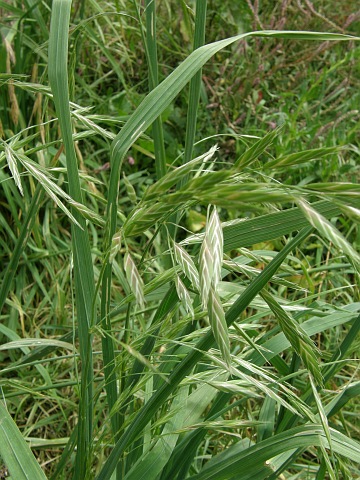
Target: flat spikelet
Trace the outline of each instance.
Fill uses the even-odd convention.
[[[186,251],[186,250],[179,245],[174,242],[174,249],[175,259],[177,263],[182,267],[183,272],[197,290],[200,288],[199,275],[195,265],[190,255]]]
[[[134,295],[137,303],[141,307],[139,308],[144,308],[145,303],[144,290],[144,286],[143,281],[133,260],[129,252],[126,252],[124,259],[124,267],[126,275],[127,280]]]
[[[205,234],[201,248],[199,261],[200,267],[200,295],[203,307],[208,313],[210,323],[215,339],[224,359],[229,366],[230,363],[230,344],[228,331],[223,308],[220,298],[217,292],[217,287],[221,278],[221,271],[223,256],[223,234],[220,220],[215,207],[209,217],[206,228]]]

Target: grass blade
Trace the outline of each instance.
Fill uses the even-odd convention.
[[[156,0],[146,0],[145,4],[146,24],[146,51],[149,70],[149,87],[151,91],[158,86],[158,64],[157,51],[156,28]],[[161,118],[157,118],[154,122],[152,128],[155,156],[155,166],[157,179],[162,178],[166,173],[166,158],[163,129]]]
[[[197,113],[199,104],[202,75],[202,69],[200,68],[193,77],[190,82],[189,95],[189,101],[187,115],[187,119],[184,154],[184,164],[188,163],[191,159],[195,140],[197,117]],[[196,2],[194,39],[193,48],[194,51],[204,45],[205,41],[206,14],[207,6],[207,0],[197,0]],[[182,183],[186,183],[186,179],[184,179]]]
[[[0,454],[2,459],[8,468],[12,478],[19,480],[44,480],[46,477],[36,460],[18,428],[8,412],[2,401],[0,401]]]
[[[78,439],[75,472],[75,476],[82,478],[86,476],[87,463],[91,460],[90,446],[92,442],[93,400],[93,378],[91,336],[89,330],[94,321],[93,314],[93,305],[95,290],[94,278],[90,246],[85,219],[73,207],[72,212],[79,226],[72,224],[72,244],[74,263],[75,291],[82,369],[81,397],[79,407]],[[67,170],[69,185],[69,193],[75,202],[83,203],[76,155],[72,135],[72,127],[69,102],[68,73],[68,35],[71,6],[71,0],[53,0],[49,44],[49,61],[48,68],[49,78],[64,144],[67,163]]]
[[[274,213],[258,216],[254,218],[237,222],[232,222],[229,224],[223,224],[224,244],[224,251],[227,252],[233,249],[241,247],[248,247],[255,244],[278,238],[296,231],[309,225],[307,218],[299,207],[296,207]],[[311,204],[323,217],[328,218],[341,215],[341,209],[337,206],[327,201],[321,201]],[[203,234],[190,237],[179,244],[182,245],[202,243]]]

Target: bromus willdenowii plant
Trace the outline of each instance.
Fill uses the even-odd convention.
[[[1,80],[26,93],[40,93],[47,101],[33,133],[24,126],[1,139],[0,161],[10,169],[1,171],[7,208],[0,220],[14,247],[2,279],[0,302],[6,322],[0,329],[6,339],[0,352],[10,352],[4,371],[0,453],[13,478],[45,478],[29,447],[42,448],[36,430],[55,422],[63,427],[57,438],[44,438],[47,448],[62,449],[52,461],[51,478],[144,479],[224,479],[309,478],[350,478],[358,475],[360,445],[343,409],[359,394],[354,355],[360,322],[356,284],[360,271],[360,258],[354,246],[353,231],[340,224],[348,217],[359,218],[359,188],[355,181],[318,181],[310,176],[299,182],[287,182],[283,175],[315,159],[325,160],[343,151],[336,145],[273,154],[273,148],[282,143],[288,126],[283,124],[262,136],[230,134],[246,145],[230,160],[224,160],[221,144],[201,151],[202,143],[195,144],[201,113],[202,67],[223,50],[252,37],[285,41],[355,42],[360,38],[342,34],[267,30],[245,33],[212,43],[205,44],[207,2],[198,0],[194,12],[183,10],[194,22],[193,52],[163,80],[157,38],[157,3],[146,1],[144,7],[133,2],[134,16],[124,15],[122,1],[112,7],[90,2],[95,16],[84,19],[85,2],[74,3],[73,16],[71,0],[52,1],[48,57],[40,50],[48,70],[51,89],[8,73]],[[85,35],[97,45],[123,85],[125,79],[111,51],[104,43],[112,13],[118,28],[135,19],[148,66],[149,91],[117,132],[110,115],[95,114],[69,100],[76,90],[73,81],[84,83],[85,63],[77,66],[73,52],[86,48]],[[190,82],[183,155],[171,157],[167,148],[168,130],[161,117]],[[137,146],[142,153],[154,152],[154,177],[144,171],[125,173],[128,151]],[[47,420],[35,421],[20,433],[6,406],[14,418],[31,398],[47,413]],[[32,315],[41,320],[41,329],[30,336],[26,329],[26,309],[38,304]],[[108,154],[110,166],[86,171],[86,164],[100,152]],[[184,218],[193,210],[204,220],[197,232],[188,232]],[[39,309],[49,310],[48,318],[64,317],[55,337],[50,323],[40,317]],[[317,279],[319,274],[342,269],[347,283],[338,284],[333,277]],[[42,9],[26,1],[30,14],[45,26]],[[34,385],[26,379],[30,368],[43,383]],[[11,213],[18,238],[5,222]],[[95,80],[88,89],[96,96],[99,83]],[[322,257],[318,265],[311,261],[311,251]],[[70,17],[76,23],[80,20],[75,32],[70,28]],[[13,383],[11,376],[17,373],[22,381]],[[17,4],[12,14],[21,15]],[[60,307],[52,306],[54,297]]]

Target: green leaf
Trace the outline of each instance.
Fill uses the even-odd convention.
[[[82,364],[81,396],[79,406],[78,438],[75,471],[74,475],[80,478],[85,478],[87,465],[91,457],[90,445],[93,441],[93,375],[91,326],[96,323],[94,316],[94,308],[95,286],[90,243],[85,218],[73,207],[72,213],[78,225],[72,223],[72,248],[74,264],[74,276],[77,322],[79,333],[79,348]],[[79,204],[83,204],[78,165],[72,133],[72,125],[68,81],[68,47],[71,0],[53,0],[50,29],[48,59],[48,71],[49,79],[60,127],[66,155],[66,163],[69,192],[72,199]],[[107,344],[109,341],[106,336],[103,341]],[[109,353],[111,347],[107,346]]]
[[[248,247],[255,244],[275,239],[301,229],[309,225],[307,218],[299,207],[296,207],[274,213],[258,216],[254,218],[237,220],[223,223],[224,243],[224,251],[227,252],[233,249],[241,247]],[[311,204],[323,217],[328,218],[341,215],[341,208],[326,201],[322,201]],[[201,243],[205,234],[199,234],[190,237],[179,244],[184,245]]]
[[[313,424],[295,428],[274,436],[247,448],[239,452],[235,445],[229,448],[219,455],[214,457],[201,471],[199,474],[189,477],[192,480],[226,480],[235,478],[240,475],[241,480],[252,480],[264,467],[272,458],[284,452],[299,448],[308,448],[314,446],[322,446],[329,447],[322,425]],[[331,439],[334,452],[344,456],[355,462],[360,463],[360,444],[337,431],[330,428]],[[267,475],[255,478],[260,478],[265,479]]]
[[[202,385],[190,394],[189,387],[181,387],[172,404],[169,413],[170,418],[162,430],[160,438],[153,447],[143,456],[139,460],[126,476],[124,480],[155,480],[168,461],[176,445],[179,435],[179,430],[183,429],[190,426],[200,419],[201,415],[211,402],[216,393],[216,389],[208,385]]]
[[[18,428],[8,412],[2,401],[0,401],[0,455],[9,470],[12,478],[18,480],[46,480],[46,477],[36,460]]]
[[[50,346],[67,349],[67,350],[76,351],[76,348],[72,344],[62,341],[54,339],[44,339],[26,338],[2,344],[0,347],[0,350],[5,350],[19,348],[21,349],[25,347],[35,347]]]

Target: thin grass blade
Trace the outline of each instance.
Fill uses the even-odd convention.
[[[91,458],[90,446],[93,440],[92,436],[93,408],[93,380],[92,353],[90,328],[95,322],[93,315],[93,306],[95,291],[94,276],[89,239],[85,220],[75,208],[71,210],[79,226],[72,224],[72,247],[73,251],[76,304],[82,366],[81,398],[79,408],[78,440],[75,473],[78,478],[82,478],[86,476],[87,465]],[[70,109],[68,79],[68,37],[71,6],[71,0],[54,0],[52,6],[48,57],[49,57],[48,69],[50,84],[62,134],[66,156],[70,196],[78,203],[83,204],[77,161],[72,135],[72,127]]]
[[[195,74],[191,80],[189,90],[189,99],[187,115],[187,119],[184,154],[184,164],[188,163],[191,159],[193,150],[196,132],[197,114],[199,104],[202,76],[202,69],[200,68]],[[197,0],[195,8],[195,24],[193,50],[194,51],[204,45],[205,41],[206,16],[207,6],[207,0]],[[185,178],[182,183],[186,183],[186,178]]]

